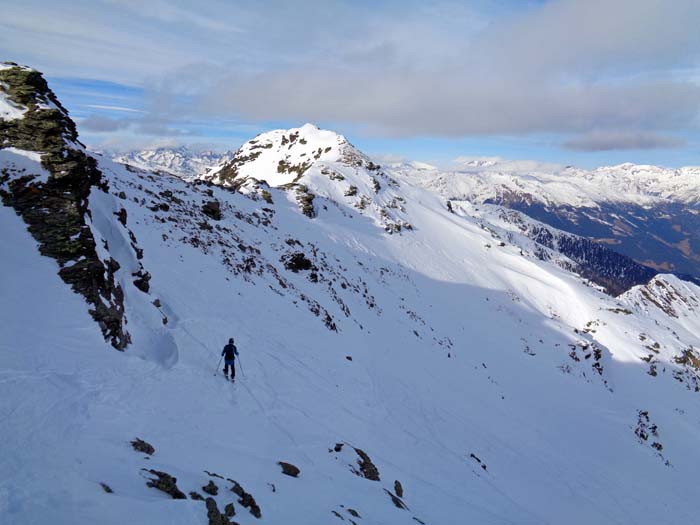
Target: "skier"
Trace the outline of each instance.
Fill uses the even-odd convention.
[[[225,365],[223,370],[226,378],[228,379],[228,369],[230,366],[231,372],[231,381],[235,381],[235,356],[239,355],[238,351],[234,343],[234,339],[230,338],[228,342],[224,347],[221,355],[224,357]]]

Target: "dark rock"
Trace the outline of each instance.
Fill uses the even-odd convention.
[[[126,227],[127,225],[127,213],[126,209],[122,208],[117,212],[115,214],[122,225]]]
[[[222,219],[221,207],[219,201],[213,200],[206,203],[202,206],[202,212],[206,215],[212,219],[217,221]]]
[[[105,493],[113,493],[113,491],[110,486],[105,483],[101,482],[100,484]]]
[[[286,462],[281,461],[277,464],[281,466],[283,474],[296,478],[300,473],[300,469],[294,465]]]
[[[218,494],[218,488],[216,484],[214,482],[210,480],[208,484],[206,486],[202,487],[202,490],[206,493],[215,496]]]
[[[156,449],[152,445],[145,441],[140,439],[141,438],[137,438],[131,441],[132,448],[137,451],[142,452],[149,455],[153,455]]]
[[[227,517],[232,517],[236,515],[235,509],[233,503],[229,503],[225,505],[224,512]]]
[[[310,270],[314,268],[313,263],[306,257],[304,253],[300,252],[296,252],[294,253],[285,255],[282,260],[284,263],[285,268],[297,274],[300,271],[306,271]]]
[[[350,361],[354,361],[353,360],[352,356],[348,356],[350,355],[346,356],[345,355],[346,360]]]
[[[159,471],[152,469],[142,469],[156,476],[147,482],[147,486],[157,489],[169,495],[174,499],[186,499],[186,495],[177,487],[177,478],[174,477],[165,472]]]
[[[297,191],[296,195],[296,199],[298,203],[301,208],[303,214],[310,218],[316,217],[316,212],[313,203],[315,197],[314,194],[310,193],[306,187],[307,186],[301,186]]]
[[[137,278],[132,282],[141,292],[148,293],[150,289],[150,285],[149,282],[151,278],[150,273],[141,269],[137,272],[131,275]]]
[[[387,495],[391,498],[393,504],[398,508],[404,510],[408,510],[408,508],[402,500],[397,496],[388,490],[387,489],[383,489]]]
[[[230,525],[230,522],[226,516],[222,515],[217,506],[216,502],[213,498],[209,497],[205,501],[207,512],[208,521],[209,525]]]
[[[396,494],[399,498],[403,498],[404,491],[402,485],[399,480],[395,480],[394,485],[395,492]]]
[[[358,474],[367,479],[375,481],[380,481],[380,477],[379,472],[377,468],[373,463],[370,458],[368,454],[362,450],[358,448],[353,447],[359,457],[358,463],[359,465],[360,471]]]
[[[190,490],[189,495],[192,500],[200,501],[204,501],[204,499],[200,494],[195,491],[191,491]]]
[[[245,508],[247,508],[251,514],[257,518],[261,518],[261,510],[257,503],[253,497],[250,493],[246,492],[240,484],[234,480],[227,478],[233,485],[230,490],[236,494],[239,497],[238,502],[240,504]]]
[[[343,443],[336,443],[334,447],[334,450],[336,453],[341,452],[344,445]]]
[[[354,517],[358,518],[362,518],[361,517],[357,511],[351,508],[346,508],[347,512]]]
[[[475,454],[471,453],[470,452],[470,457],[476,461],[480,466],[483,470],[487,470],[487,467],[485,463],[478,457]]]

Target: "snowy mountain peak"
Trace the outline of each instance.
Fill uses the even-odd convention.
[[[115,162],[132,166],[149,171],[163,172],[178,176],[187,180],[192,180],[206,173],[214,167],[230,160],[234,154],[230,151],[220,153],[209,150],[195,151],[183,146],[173,148],[163,147],[110,155]]]
[[[240,147],[230,160],[213,169],[200,178],[223,186],[240,186],[245,179],[252,178],[266,182],[271,186],[280,186],[295,182],[313,165],[319,162],[334,162],[343,161],[349,163],[369,160],[351,145],[345,137],[332,131],[322,130],[312,124],[308,123],[300,127],[286,130],[280,129],[260,134]]]
[[[246,143],[236,152],[231,160],[199,178],[218,185],[232,187],[244,193],[260,195],[264,200],[269,200],[269,192],[260,188],[260,184],[290,190],[289,199],[296,202],[304,214],[312,218],[317,216],[318,208],[328,207],[319,203],[321,199],[345,210],[348,215],[360,214],[371,219],[376,225],[389,233],[395,233],[413,228],[406,218],[405,199],[402,195],[398,181],[351,144],[340,134],[308,124],[287,130],[276,130],[261,134]]]

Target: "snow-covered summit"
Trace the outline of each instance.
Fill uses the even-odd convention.
[[[253,178],[265,182],[271,186],[280,186],[295,182],[315,163],[321,161],[333,162],[345,159],[351,161],[362,155],[342,136],[332,131],[322,130],[312,124],[308,123],[300,127],[287,130],[280,129],[260,134],[240,147],[231,160],[220,165],[204,175],[202,179],[223,185],[240,185],[246,178]]]

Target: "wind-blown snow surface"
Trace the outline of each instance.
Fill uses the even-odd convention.
[[[700,465],[697,375],[691,366],[676,361],[692,345],[697,346],[698,287],[668,278],[669,283],[684,290],[684,317],[668,316],[636,289],[616,301],[565,270],[531,256],[529,241],[517,236],[501,247],[480,220],[449,213],[437,195],[364,167],[331,160],[313,166],[298,180],[316,194],[314,220],[302,214],[293,191],[270,188],[269,203],[251,186],[239,194],[217,186],[191,185],[175,177],[129,172],[123,166],[100,160],[111,193],[92,190],[92,228],[105,254],[117,258],[133,344],[122,354],[107,347],[81,299],[60,281],[54,261],[41,257],[20,219],[0,206],[0,234],[11,249],[1,258],[2,316],[0,327],[0,516],[8,523],[124,523],[207,524],[206,509],[201,501],[175,500],[146,485],[145,467],[171,473],[184,493],[200,490],[210,479],[219,485],[218,506],[238,499],[228,489],[231,483],[206,475],[205,469],[236,480],[255,497],[263,512],[259,521],[236,502],[237,523],[341,523],[341,519],[370,524],[449,523],[691,523],[696,521],[695,482]],[[238,383],[233,386],[214,373],[223,343],[233,335],[241,353]],[[136,264],[128,229],[143,250],[142,264],[152,275],[148,294],[134,288],[131,273]],[[351,447],[365,450],[379,470],[380,482],[356,476],[358,458]],[[130,449],[129,441],[139,436],[157,447],[151,459]],[[396,508],[384,489],[394,492],[394,479],[402,482],[406,509]],[[214,199],[220,203],[222,220],[210,220],[201,207]],[[302,469],[298,479],[284,476],[276,462],[288,461]],[[312,265],[295,272],[284,267],[300,252]],[[388,235],[385,222],[401,220],[405,227]],[[124,208],[126,227],[113,216]],[[115,493],[105,494],[99,483],[107,483]]]

